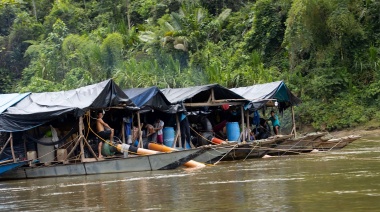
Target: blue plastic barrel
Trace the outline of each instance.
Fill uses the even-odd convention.
[[[228,141],[238,141],[240,134],[240,130],[238,122],[227,122],[226,127],[227,133],[227,137]]]
[[[173,145],[175,134],[174,128],[172,127],[164,127],[163,131],[163,135],[164,145],[170,147],[174,146]]]

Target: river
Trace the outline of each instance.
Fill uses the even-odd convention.
[[[380,137],[366,137],[354,142],[342,150],[289,156],[274,157],[266,159],[253,159],[242,161],[222,162],[216,165],[197,170],[181,169],[166,171],[142,172],[115,174],[37,179],[0,182],[0,211],[380,211]]]

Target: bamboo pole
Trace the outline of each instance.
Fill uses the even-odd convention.
[[[85,158],[84,151],[84,147],[83,138],[84,140],[83,130],[84,126],[83,125],[83,117],[81,116],[79,120],[79,128],[80,142],[79,140],[80,144],[81,160],[81,162],[84,162]]]
[[[13,135],[11,131],[10,136],[10,145],[12,156],[14,162],[16,162],[16,159],[13,146]]]
[[[241,106],[241,121],[242,135],[244,135],[240,137],[242,137],[242,141],[244,142],[246,141],[245,138],[245,129],[244,114],[244,109],[242,104]]]
[[[122,142],[125,143],[126,143],[125,134],[125,123],[126,122],[122,121],[122,130],[121,128],[122,134]]]
[[[248,136],[247,134],[248,138],[249,141],[250,139],[250,135],[249,134],[251,130],[250,127],[249,117],[249,113],[247,109],[245,112],[246,116],[247,123],[246,124]]]
[[[81,137],[82,136],[78,137],[77,142],[76,140],[75,144],[71,150],[67,155],[65,159],[65,161],[68,159],[75,150],[77,147],[81,138]]]
[[[10,134],[10,136],[2,148],[0,152],[0,156],[1,155],[10,141],[11,139],[12,134]]]
[[[295,117],[294,108],[292,105],[291,109],[292,113],[292,123],[293,127],[292,132],[294,132],[294,137],[296,137],[296,128]]]
[[[140,113],[138,110],[137,114],[138,128],[139,138],[139,142],[138,146],[141,148],[143,148],[142,134],[141,129],[140,117]],[[133,126],[133,123],[132,124]],[[133,127],[132,128],[133,130]],[[132,133],[133,135],[133,132]]]
[[[177,142],[179,139],[179,147],[182,147],[181,136],[180,124],[178,116],[178,113],[176,113],[176,120],[177,126],[177,130],[175,138],[175,142],[174,140],[172,148],[175,148]]]
[[[86,144],[88,148],[91,153],[95,158],[98,162],[99,159],[96,155],[91,146],[85,138],[83,138],[84,143]]]
[[[25,158],[27,158],[27,149],[26,142],[26,138],[24,135],[23,138],[24,150]]]

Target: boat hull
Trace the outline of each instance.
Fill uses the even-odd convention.
[[[27,164],[27,161],[20,161],[22,162],[11,163],[1,164],[0,167],[0,175],[1,175],[14,169],[24,165]]]
[[[98,161],[89,162],[73,164],[57,164],[49,166],[29,167],[23,168],[23,167],[12,170],[0,176],[0,180],[22,179],[29,178],[59,177],[66,176],[84,175],[129,172],[146,171],[163,170],[174,169],[182,165],[207,150],[203,149],[190,149],[192,150],[187,150],[169,153],[162,153],[158,154],[115,159],[109,159]]]
[[[222,157],[229,153],[232,149],[234,147],[230,146],[225,146],[214,145],[210,146],[210,149],[208,149],[202,154],[194,158],[193,160],[202,163],[211,164],[217,161]]]

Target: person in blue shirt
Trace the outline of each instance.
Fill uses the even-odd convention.
[[[272,109],[271,113],[271,117],[269,119],[272,123],[274,133],[277,135],[278,135],[280,126],[280,123],[278,117]]]

